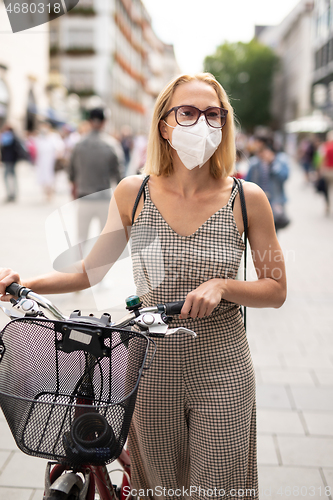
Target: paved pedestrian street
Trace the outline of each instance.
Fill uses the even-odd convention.
[[[260,499],[284,500],[288,498],[319,499],[333,499],[333,329],[332,324],[333,284],[333,214],[325,216],[324,201],[305,181],[298,165],[294,165],[287,189],[289,199],[288,210],[292,223],[278,235],[286,260],[288,283],[288,298],[282,309],[248,309],[248,335],[257,376],[258,454],[260,480]],[[45,219],[70,200],[69,191],[64,178],[57,178],[57,193],[51,204],[46,204],[35,183],[33,168],[23,163],[19,168],[20,197],[18,204],[0,204],[1,243],[0,248],[0,266],[14,268],[25,278],[53,270],[45,235]],[[45,464],[44,460],[26,456],[17,449],[4,418],[0,413],[0,500],[40,500],[42,496]],[[123,314],[119,305],[127,294],[134,293],[129,260],[124,258],[122,263],[105,283],[97,286],[94,292],[90,290],[74,294],[49,297],[66,313],[81,307],[85,314],[109,305],[117,317]],[[0,327],[6,323],[6,318],[1,312]],[[0,203],[4,196],[2,183],[0,189]],[[254,269],[250,266],[249,279],[253,278]],[[111,294],[113,287],[118,291],[115,297]]]

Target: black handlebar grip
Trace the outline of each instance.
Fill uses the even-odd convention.
[[[21,297],[22,295],[26,295],[30,290],[19,284],[15,282],[14,282],[6,288],[6,291],[7,293],[17,297]],[[25,294],[21,292],[25,291],[26,290]]]
[[[185,301],[177,301],[179,302],[175,302],[167,303],[165,305],[165,311],[166,315],[171,315],[169,316],[181,314],[180,313]]]

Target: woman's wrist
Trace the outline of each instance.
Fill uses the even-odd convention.
[[[222,298],[224,299],[226,294],[228,293],[228,282],[230,281],[229,279],[221,278],[215,278],[211,281],[214,281],[217,289],[219,292],[221,296],[221,300]]]

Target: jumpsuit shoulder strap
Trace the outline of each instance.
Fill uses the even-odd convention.
[[[238,189],[238,184],[235,177],[234,179],[233,177],[233,185],[230,197],[228,201],[228,205],[230,205],[233,210],[234,206],[235,199],[239,190]]]
[[[137,208],[141,197],[143,192],[143,195],[145,200],[145,196],[144,189],[149,179],[149,175],[147,175],[144,179],[141,185],[139,190],[133,207],[132,216],[132,226],[134,223],[134,219]]]
[[[234,177],[234,180],[233,193],[236,185],[237,185],[240,198],[242,214],[243,221],[244,227],[244,237],[246,241],[248,234],[248,221],[246,205],[245,197],[243,188],[243,184],[242,180],[239,179]],[[232,208],[235,200],[235,196],[232,202]]]
[[[247,249],[248,227],[248,221],[246,205],[243,187],[243,183],[239,178],[234,178],[234,184],[236,183],[238,187],[238,190],[240,198],[244,230],[244,281],[248,280],[247,279]],[[241,309],[243,316],[244,326],[246,332],[246,323],[247,323],[246,319],[247,317],[246,312],[246,308],[244,305]]]

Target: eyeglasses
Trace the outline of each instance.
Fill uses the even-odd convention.
[[[221,128],[225,125],[228,112],[226,109],[218,107],[210,107],[205,110],[201,110],[194,106],[186,105],[181,106],[173,107],[161,118],[164,119],[173,111],[175,112],[175,117],[177,124],[187,127],[187,126],[191,126],[197,123],[201,115],[204,114],[206,121],[208,125],[214,128]]]

